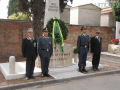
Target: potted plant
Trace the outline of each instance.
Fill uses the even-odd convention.
[[[119,39],[112,39],[111,41],[114,45],[118,45],[119,41]]]
[[[79,60],[78,57],[77,47],[73,47],[74,57],[74,62],[77,63],[78,63]]]

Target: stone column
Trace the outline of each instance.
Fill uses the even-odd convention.
[[[44,25],[45,28],[47,24],[47,23],[51,18],[56,17],[60,19],[60,11],[59,4],[59,0],[46,0],[45,11]]]
[[[10,56],[9,59],[9,74],[15,74],[15,57],[14,56]]]

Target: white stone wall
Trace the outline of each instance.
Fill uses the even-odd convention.
[[[70,11],[70,24],[73,24],[78,25],[78,7],[73,7],[75,8],[71,8]]]
[[[101,21],[100,26],[109,26],[109,14],[101,14]]]
[[[70,8],[65,8],[63,12],[61,13],[60,14],[60,19],[64,21],[65,23],[70,24]]]
[[[70,24],[83,25],[99,26],[100,26],[101,11],[101,9],[96,6],[92,4],[88,4],[86,5],[82,5],[77,7],[71,8],[70,15]]]
[[[81,9],[83,8],[79,9],[79,17],[78,21],[79,19],[78,24],[81,25],[87,25],[96,26],[100,26],[100,10],[98,11],[99,10],[89,9]]]
[[[108,26],[115,27],[116,25],[116,23],[113,16],[113,15],[112,11],[111,13],[101,14],[101,21],[100,26]]]
[[[114,19],[112,11],[110,14],[109,12],[109,26],[115,27],[116,25],[116,21]]]

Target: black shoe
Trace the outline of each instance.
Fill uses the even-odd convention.
[[[85,68],[84,66],[83,68],[83,72],[88,72]]]
[[[85,69],[85,65],[82,70],[84,71],[82,72],[89,72]]]
[[[96,69],[93,69],[93,71],[96,71]]]
[[[35,77],[33,76],[29,77],[32,79],[35,79]]]
[[[45,74],[42,74],[42,77],[45,77]]]
[[[89,72],[85,69],[83,69],[83,72]]]
[[[100,71],[100,69],[95,69],[98,71]]]
[[[45,76],[50,77],[52,77],[48,74],[45,74]]]
[[[26,77],[26,80],[29,80],[29,77]]]
[[[79,67],[79,72],[83,73],[83,69],[82,71],[81,67]]]

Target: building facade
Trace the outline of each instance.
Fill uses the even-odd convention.
[[[70,9],[70,24],[79,25],[95,26],[100,26],[101,11],[101,8],[98,7],[92,4],[86,4],[84,5],[73,7]]]
[[[106,9],[101,10],[101,19],[100,26],[104,26],[115,27],[116,25],[116,21],[114,19],[112,11],[112,8],[104,8]]]

